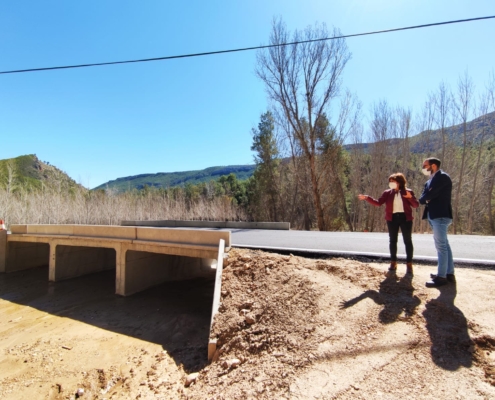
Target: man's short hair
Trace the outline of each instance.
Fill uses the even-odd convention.
[[[431,157],[429,158],[428,158],[424,161],[428,161],[430,166],[431,165],[433,164],[435,165],[439,168],[440,168],[441,162],[438,158]]]

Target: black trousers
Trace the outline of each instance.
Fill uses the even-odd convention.
[[[399,228],[400,228],[405,246],[406,252],[406,262],[412,262],[413,256],[412,231],[412,221],[407,221],[405,213],[394,213],[392,221],[387,221],[390,242],[389,247],[390,249],[391,261],[397,261],[397,245]]]

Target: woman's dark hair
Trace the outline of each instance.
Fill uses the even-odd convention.
[[[389,181],[392,180],[398,183],[399,185],[399,189],[401,190],[405,190],[407,181],[406,180],[405,176],[401,173],[395,173],[389,176]]]

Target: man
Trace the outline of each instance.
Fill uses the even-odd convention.
[[[450,245],[448,241],[447,234],[448,228],[452,221],[453,216],[451,203],[452,183],[450,176],[440,169],[441,161],[436,158],[429,158],[423,161],[422,173],[430,177],[426,183],[419,199],[420,204],[426,205],[423,215],[423,219],[427,219],[433,231],[434,241],[438,256],[438,269],[437,274],[431,274],[431,280],[425,283],[427,287],[437,287],[442,286],[450,282],[455,282],[453,257]]]

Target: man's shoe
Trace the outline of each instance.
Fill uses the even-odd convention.
[[[455,275],[453,274],[447,274],[447,277],[446,278],[448,282],[450,282],[455,283],[456,281]],[[430,277],[433,278],[437,277],[437,275],[435,274],[430,274]]]
[[[437,287],[445,285],[448,283],[448,279],[436,276],[435,277],[425,283],[426,287]]]

